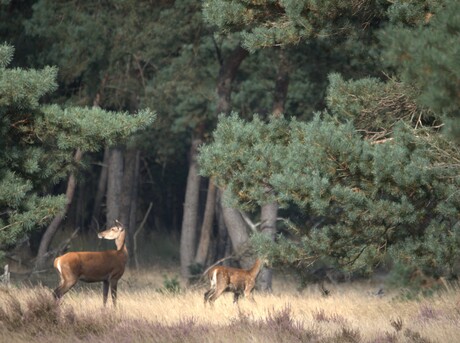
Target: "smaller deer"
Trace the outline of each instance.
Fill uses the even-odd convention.
[[[54,266],[58,271],[60,278],[60,284],[54,291],[55,298],[59,299],[73,287],[78,280],[90,283],[93,282],[103,282],[103,304],[106,305],[109,287],[110,285],[111,295],[114,306],[116,306],[117,290],[117,284],[124,272],[128,254],[125,242],[126,231],[120,222],[116,221],[116,225],[98,234],[99,239],[115,240],[117,250],[112,250],[88,252],[70,252],[58,257],[54,261]]]
[[[250,269],[241,269],[223,266],[216,266],[210,269],[207,274],[210,284],[210,288],[204,295],[204,299],[205,305],[208,301],[211,305],[223,292],[234,292],[233,304],[238,303],[239,298],[243,293],[246,299],[247,298],[254,301],[252,294],[255,285],[256,279],[263,265],[267,263],[266,260],[262,260],[258,258]]]

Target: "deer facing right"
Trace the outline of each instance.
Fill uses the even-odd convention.
[[[238,303],[238,299],[243,293],[245,297],[254,301],[251,291],[252,292],[255,286],[256,279],[261,269],[266,262],[258,258],[250,269],[242,269],[223,266],[216,266],[210,269],[207,274],[210,284],[210,288],[204,295],[204,299],[205,305],[208,301],[211,305],[223,292],[233,292],[234,296],[233,303]]]

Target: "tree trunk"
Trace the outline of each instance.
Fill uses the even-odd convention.
[[[289,83],[289,68],[284,50],[282,48],[279,52],[279,66],[275,85],[274,96],[274,100],[272,110],[272,114],[277,117],[281,116],[284,111],[285,103],[287,95]],[[268,204],[263,205],[261,209],[261,232],[269,237],[274,242],[276,231],[276,224],[278,212],[278,202],[273,202]],[[264,267],[261,271],[259,278],[259,286],[262,291],[268,292],[272,291],[272,284],[273,270]],[[272,192],[271,188],[266,191]]]
[[[99,177],[98,185],[95,197],[93,209],[92,214],[92,219],[96,221],[97,225],[99,226],[100,217],[102,204],[106,191],[107,185],[108,171],[108,167],[110,154],[110,150],[106,147],[104,150],[102,165]]]
[[[109,162],[108,167],[108,175],[106,204],[107,208],[106,221],[106,226],[109,227],[114,225],[115,220],[120,220],[120,199],[122,187],[123,171],[123,156],[122,152],[120,148],[112,148],[110,152]],[[125,223],[122,224],[126,225]]]
[[[218,233],[215,246],[215,254],[214,259],[210,261],[210,265],[216,261],[226,257],[227,246],[231,246],[231,244],[228,244],[229,239],[228,236],[228,231],[225,225],[223,214],[222,204],[221,199],[221,191],[217,189],[216,194],[216,214],[218,229]],[[224,261],[224,265],[226,264]]]
[[[216,187],[212,178],[209,181],[205,210],[201,231],[200,240],[198,246],[197,252],[195,258],[195,263],[199,264],[203,267],[205,264],[209,249],[210,241],[213,225],[215,210]]]
[[[287,96],[289,83],[289,67],[287,57],[284,50],[280,48],[279,53],[279,61],[278,72],[276,78],[274,94],[274,101],[272,107],[272,114],[277,117],[281,116],[285,110],[285,104]]]
[[[128,237],[131,243],[131,247],[133,246],[134,238],[134,234],[137,228],[137,207],[138,203],[139,183],[140,158],[140,152],[141,151],[137,150],[134,162],[134,174],[133,185],[132,200],[131,204],[130,209],[129,223],[127,223],[129,229],[128,232]],[[134,256],[134,249],[129,249],[130,258],[128,261],[132,267],[135,261]]]
[[[221,65],[217,85],[218,102],[216,109],[216,115],[223,113],[230,114],[231,104],[232,83],[241,64],[248,55],[248,51],[238,45]],[[249,237],[243,220],[240,214],[237,210],[226,207],[225,205],[221,203],[225,225],[226,226],[235,252],[240,259],[240,264],[245,268],[252,266],[252,261],[246,256],[240,255]],[[221,202],[223,197],[220,196]]]
[[[51,242],[55,234],[66,214],[72,202],[74,196],[76,185],[76,179],[74,173],[71,173],[68,179],[66,191],[66,204],[61,214],[60,214],[55,217],[47,228],[41,240],[37,256],[35,265],[35,269],[42,269],[46,265],[47,259],[47,253]],[[81,161],[83,153],[78,148],[74,156],[74,161],[77,165]]]
[[[128,248],[133,247],[133,236],[135,227],[130,227],[132,208],[137,200],[135,196],[137,186],[136,182],[137,178],[136,171],[136,159],[138,154],[135,149],[130,148],[125,151],[124,165],[124,169],[122,181],[122,187],[120,197],[120,210],[119,221],[127,228],[127,243],[129,254],[131,258],[129,260],[131,265],[133,262],[133,250]]]
[[[202,139],[196,138],[192,140],[192,144],[190,150],[190,155],[189,168],[184,205],[184,211],[181,231],[180,246],[181,276],[188,281],[192,277],[189,267],[193,264],[195,255],[196,237],[197,231],[199,198],[200,176],[198,175],[197,156],[197,149]]]
[[[278,202],[273,202],[268,204],[263,205],[261,209],[261,232],[270,238],[270,240],[274,241],[276,232],[276,225],[278,210]],[[273,273],[271,269],[263,267],[260,273],[259,280],[259,286],[262,291],[272,291],[272,277]]]
[[[238,258],[240,262],[241,268],[250,268],[254,262],[253,257],[247,249],[248,239],[249,241],[249,235],[247,231],[246,224],[243,219],[239,211],[233,208],[228,207],[222,204],[223,215],[233,248],[234,252]]]

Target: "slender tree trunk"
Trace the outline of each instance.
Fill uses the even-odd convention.
[[[51,242],[56,232],[63,220],[72,202],[74,196],[76,185],[76,179],[74,173],[71,173],[68,179],[66,191],[66,205],[63,212],[55,217],[47,228],[41,240],[37,256],[35,265],[35,269],[42,269],[46,265],[47,259],[47,253]],[[75,163],[77,164],[81,161],[83,153],[80,149],[77,149],[74,158]]]
[[[105,195],[107,186],[108,170],[109,159],[110,155],[110,150],[106,147],[104,150],[102,165],[99,177],[98,185],[95,197],[93,209],[92,214],[92,218],[99,223],[103,199]]]
[[[270,240],[274,241],[276,232],[276,225],[278,210],[278,202],[273,202],[268,204],[263,205],[261,209],[261,232],[270,238]],[[260,271],[259,282],[259,286],[262,291],[272,291],[272,277],[273,273],[272,269],[266,268],[265,267]]]
[[[109,227],[114,225],[115,220],[120,220],[120,198],[122,189],[123,169],[123,156],[122,152],[120,148],[112,148],[110,154],[108,168],[107,196],[106,204],[107,208],[106,221],[106,226]],[[126,225],[125,223],[122,224]]]
[[[198,173],[197,159],[197,149],[202,140],[196,137],[192,142],[190,153],[189,169],[185,196],[184,209],[181,233],[180,244],[181,276],[188,281],[190,279],[191,275],[189,268],[194,263],[197,230],[199,197],[200,177]]]
[[[281,116],[284,111],[289,83],[289,68],[287,59],[284,50],[280,48],[279,53],[279,66],[275,85],[274,96],[274,100],[272,108],[272,114],[277,117]],[[276,223],[279,205],[276,201],[262,206],[261,211],[261,232],[269,237],[274,242],[276,231]],[[258,279],[259,281],[259,286],[261,290],[270,292],[272,289],[272,284],[273,270],[264,267],[261,271]],[[267,192],[272,192],[274,191],[268,188]]]
[[[134,234],[137,227],[137,214],[139,186],[139,181],[140,159],[140,152],[141,151],[137,150],[134,162],[135,167],[134,170],[134,175],[133,186],[132,199],[130,209],[129,223],[127,224],[129,228],[128,235],[129,233],[129,238],[131,243],[131,247],[133,246],[134,238]],[[131,266],[135,263],[134,254],[135,253],[134,249],[130,249],[130,257],[129,262]]]
[[[212,178],[209,181],[205,210],[201,231],[200,240],[198,245],[197,252],[195,258],[195,263],[205,266],[206,259],[209,249],[210,241],[213,225],[215,210],[216,187]]]

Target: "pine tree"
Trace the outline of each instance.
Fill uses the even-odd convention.
[[[52,188],[69,174],[81,168],[81,164],[75,165],[72,158],[77,148],[84,152],[96,151],[106,144],[114,144],[124,139],[136,131],[151,124],[154,116],[149,110],[140,112],[134,116],[130,116],[125,113],[113,113],[97,109],[74,107],[61,108],[57,105],[43,105],[40,100],[46,95],[56,90],[57,68],[49,67],[39,70],[12,69],[7,67],[13,56],[13,48],[3,44],[0,48],[0,107],[1,117],[0,182],[1,186],[0,205],[0,250],[8,249],[20,238],[34,230],[40,229],[64,209],[66,199],[60,195],[54,195]]]
[[[325,42],[328,32],[347,40],[347,45],[368,50],[353,61],[362,67],[353,80],[345,80],[343,75],[331,72],[325,100],[328,110],[316,115],[312,122],[272,118],[266,123],[258,117],[245,122],[235,115],[230,118],[221,118],[213,135],[214,141],[201,149],[200,164],[205,175],[212,176],[232,193],[231,202],[242,208],[251,208],[276,199],[290,214],[297,210],[304,216],[316,218],[313,227],[298,226],[291,234],[297,239],[291,240],[282,234],[274,245],[258,234],[253,240],[261,252],[270,253],[278,262],[310,264],[314,260],[326,258],[344,267],[369,269],[385,260],[390,255],[395,262],[419,266],[436,275],[452,273],[458,255],[453,248],[459,239],[459,185],[456,166],[460,156],[458,147],[438,133],[447,111],[455,107],[455,101],[438,95],[435,100],[426,101],[428,87],[437,87],[436,93],[445,95],[455,89],[456,65],[451,62],[456,50],[444,47],[444,58],[431,68],[425,58],[426,71],[437,81],[429,84],[416,75],[421,62],[414,63],[425,56],[420,47],[430,51],[424,41],[432,31],[442,30],[432,17],[439,16],[441,22],[446,15],[445,1],[379,3],[353,2],[347,11],[342,1],[296,2],[298,10],[288,9],[294,2],[259,2],[253,5],[242,1],[209,1],[204,5],[207,18],[223,30],[237,30],[243,33],[247,47],[253,49],[293,43],[302,39]],[[382,54],[393,68],[385,69],[389,64],[367,64],[369,57],[377,62]],[[304,28],[281,33],[281,23],[291,28],[300,22]],[[408,51],[414,56],[400,66],[398,58],[408,57],[407,50],[414,48]],[[361,73],[377,76],[376,70],[386,77],[359,78]],[[383,22],[391,23],[390,28],[378,34]],[[274,190],[274,194],[263,192],[267,185]],[[455,20],[449,19],[444,26],[455,25]],[[361,26],[366,28],[360,33],[354,29]],[[382,39],[385,50],[379,45],[378,38]],[[431,72],[438,67],[444,72]],[[290,20],[295,12],[298,20]],[[457,36],[453,29],[452,40]],[[334,44],[334,37],[328,43]]]

